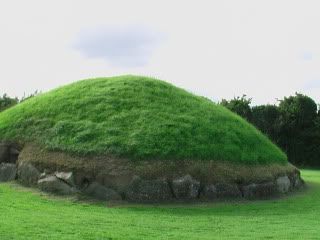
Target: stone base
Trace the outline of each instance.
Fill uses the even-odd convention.
[[[285,175],[276,177],[273,181],[243,185],[234,183],[202,183],[188,174],[174,179],[165,178],[159,179],[144,179],[138,176],[134,176],[129,184],[120,191],[93,180],[89,180],[85,186],[82,184],[78,185],[73,178],[73,172],[64,172],[44,173],[40,174],[40,171],[30,163],[19,164],[18,175],[19,180],[26,185],[37,185],[42,191],[65,195],[67,194],[82,193],[103,201],[114,201],[125,200],[131,202],[151,202],[198,201],[205,201],[234,200],[239,200],[244,199],[249,200],[264,199],[268,199],[280,196],[299,189],[305,185],[297,171],[289,176]]]
[[[274,198],[302,188],[305,182],[301,179],[299,170],[292,165],[262,166],[244,166],[212,161],[182,161],[178,162],[162,161],[146,161],[133,163],[125,159],[117,159],[109,157],[97,157],[89,158],[72,156],[61,153],[45,151],[33,146],[25,146],[22,150],[17,163],[10,163],[19,153],[18,148],[8,144],[0,144],[0,181],[9,181],[16,178],[24,185],[37,187],[43,191],[66,195],[67,194],[81,193],[105,201],[116,201],[123,200],[131,202],[170,202],[211,201],[248,199],[249,200]]]

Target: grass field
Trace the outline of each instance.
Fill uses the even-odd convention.
[[[14,183],[0,184],[0,240],[15,239],[149,239],[320,239],[320,171],[305,170],[301,172],[308,185],[308,190],[289,197],[278,200],[251,202],[207,204],[194,204],[179,206],[135,206],[107,207],[100,204],[91,204],[76,202],[69,199],[59,199],[46,196],[32,190],[18,186]]]
[[[211,160],[235,162],[243,164],[267,164],[274,163],[287,164],[287,156],[266,137],[246,121],[225,108],[206,99],[192,94],[163,81],[145,77],[133,76],[118,76],[120,77],[90,79],[77,82],[37,96],[0,113],[0,140],[10,140],[22,142],[33,142],[50,149],[81,155],[114,155],[128,158],[136,161],[142,159],[155,160],[160,159],[169,161],[190,159],[195,160]]]

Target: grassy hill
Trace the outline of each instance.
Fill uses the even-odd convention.
[[[244,120],[223,107],[204,98],[196,96],[184,90],[162,81],[145,77],[133,76],[124,76],[83,80],[51,91],[28,100],[12,108],[0,113],[0,140],[8,140],[37,143],[48,149],[83,155],[101,155],[110,154],[135,160],[149,159],[174,160],[186,159],[201,160],[213,160],[247,164],[287,163],[286,155],[266,137]]]

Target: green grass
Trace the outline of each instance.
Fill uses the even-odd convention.
[[[221,106],[216,104],[205,98],[196,96],[184,90],[162,81],[145,77],[131,76],[121,76],[110,78],[103,78],[84,80],[59,88],[26,101],[0,114],[0,140],[18,140],[22,142],[36,142],[49,149],[62,151],[75,154],[85,155],[89,154],[96,155],[110,154],[135,160],[146,159],[178,160],[182,159],[203,160],[213,160],[237,162],[245,164],[287,163],[286,155],[268,139],[243,119]]]
[[[320,171],[305,170],[301,172],[310,187],[305,191],[283,199],[266,201],[231,203],[205,204],[174,206],[125,206],[109,208],[98,204],[93,205],[73,202],[67,199],[58,199],[40,195],[40,193],[23,188],[11,183],[0,184],[0,240],[15,239],[108,239],[213,239],[319,239],[320,227],[319,223],[320,209]]]

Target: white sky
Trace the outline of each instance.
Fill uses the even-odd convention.
[[[320,1],[263,0],[179,1],[137,1],[110,1],[102,0],[78,1],[65,0],[61,1],[31,0],[26,1],[0,0],[0,94],[5,92],[12,96],[21,96],[37,90],[45,91],[76,80],[92,77],[107,76],[130,73],[157,77],[201,95],[217,100],[246,94],[253,98],[255,104],[275,103],[275,99],[301,92],[310,96],[320,103]]]

